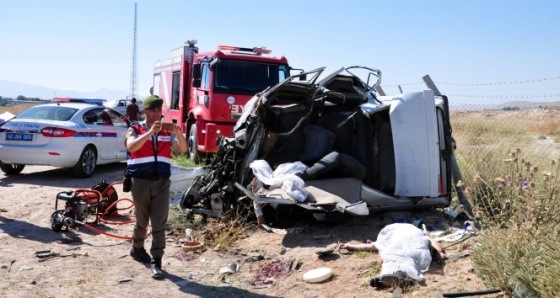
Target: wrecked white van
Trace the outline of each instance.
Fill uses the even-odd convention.
[[[256,209],[263,204],[282,205],[295,205],[316,212],[340,212],[367,216],[371,210],[390,210],[448,206],[451,198],[451,170],[452,142],[447,100],[446,96],[436,96],[432,90],[399,94],[392,96],[380,96],[376,90],[380,90],[381,74],[380,70],[359,66],[341,69],[319,80],[324,68],[293,76],[253,97],[247,104],[234,129],[234,137],[221,139],[219,151],[203,175],[198,176],[183,196],[180,206],[189,212],[219,215],[238,208],[240,203],[252,200]]]

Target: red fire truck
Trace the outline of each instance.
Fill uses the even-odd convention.
[[[255,94],[282,81],[290,75],[290,69],[286,57],[273,57],[269,55],[271,51],[263,47],[247,48],[231,46],[220,46],[214,51],[198,52],[197,40],[188,40],[184,46],[172,51],[170,58],[156,62],[154,69],[153,85],[151,93],[159,96],[164,100],[163,111],[163,121],[177,123],[182,129],[183,133],[187,136],[190,159],[195,162],[199,162],[202,156],[217,152],[217,137],[222,136],[230,137],[233,133],[233,128],[237,119],[242,114],[244,105]]]

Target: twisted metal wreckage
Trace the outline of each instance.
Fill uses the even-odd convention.
[[[452,137],[447,97],[439,93],[429,76],[423,77],[430,90],[386,96],[380,87],[381,71],[363,66],[352,66],[338,70],[318,81],[325,67],[290,77],[284,81],[255,95],[246,105],[234,128],[234,136],[220,139],[219,150],[209,165],[204,168],[204,173],[196,177],[181,199],[180,206],[188,214],[198,213],[213,216],[219,216],[238,209],[252,201],[258,215],[263,204],[277,205],[295,205],[317,213],[341,212],[364,216],[373,210],[392,210],[450,206],[453,182],[461,178],[454,155],[454,142]],[[467,212],[471,213],[470,206],[461,189],[456,187],[457,193]]]

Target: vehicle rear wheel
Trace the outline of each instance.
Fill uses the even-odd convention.
[[[25,165],[13,164],[0,163],[0,169],[7,175],[16,175],[20,173],[24,169]]]
[[[95,170],[96,166],[97,158],[97,154],[94,146],[88,145],[83,151],[77,163],[73,168],[73,170],[76,176],[82,178],[87,178],[92,176]]]
[[[196,124],[192,124],[189,131],[188,144],[188,148],[189,158],[193,163],[198,164],[200,161],[200,154],[197,149],[198,142],[197,141],[197,129]]]

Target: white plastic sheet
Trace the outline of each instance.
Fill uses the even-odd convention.
[[[430,265],[432,260],[430,252],[430,241],[428,236],[421,230],[411,224],[405,223],[395,223],[384,227],[380,232],[375,243],[383,262],[381,271],[381,275],[388,274],[392,274],[397,271],[403,271],[411,278],[417,281],[423,281],[423,273],[427,271]]]
[[[298,175],[307,169],[306,165],[300,162],[286,163],[280,165],[273,171],[269,164],[264,160],[255,160],[249,165],[258,180],[267,185],[280,188],[287,193],[298,202],[303,202],[307,198],[308,192],[304,189],[305,185],[304,181]]]

